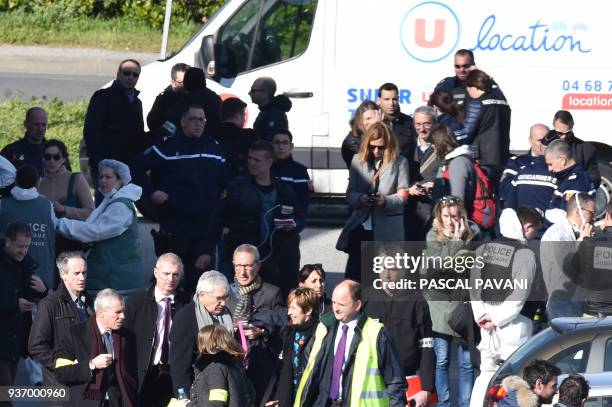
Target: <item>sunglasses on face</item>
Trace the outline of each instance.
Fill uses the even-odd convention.
[[[439,201],[445,206],[453,206],[457,205],[462,204],[462,202],[461,198],[456,197],[452,196],[445,196]]]
[[[473,65],[471,64],[465,64],[459,65],[455,64],[455,69],[467,69],[471,67]]]
[[[377,148],[380,151],[385,151],[386,147],[384,146],[380,146],[368,145],[369,150],[371,151],[375,151]]]
[[[125,70],[121,73],[126,77],[130,77],[130,76],[134,78],[138,78],[140,74],[140,73],[132,71],[125,71]]]
[[[62,158],[61,154],[55,154],[45,153],[43,156],[45,160],[49,161],[50,160],[58,161]]]

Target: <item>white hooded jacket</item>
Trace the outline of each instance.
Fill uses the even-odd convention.
[[[482,328],[481,332],[482,340],[478,347],[482,355],[496,353],[498,359],[505,359],[529,338],[532,334],[532,321],[519,313],[528,297],[535,276],[537,264],[535,255],[533,251],[526,247],[515,251],[512,266],[512,278],[517,281],[525,281],[530,289],[526,290],[519,289],[514,292],[511,300],[507,300],[500,304],[490,304],[481,300],[480,289],[471,289],[472,308],[476,321],[485,314],[489,314],[496,327],[492,333]],[[521,224],[514,209],[505,209],[500,216],[500,230],[502,235],[507,238],[517,240],[526,243]],[[481,278],[481,269],[476,268],[471,271],[472,288],[475,286],[475,279]],[[482,257],[484,244],[477,249],[476,255]],[[493,339],[498,341],[499,349],[491,349]],[[489,338],[493,335],[497,335],[497,338]]]
[[[117,204],[111,205],[114,201],[120,198],[126,198],[135,203],[142,196],[142,187],[131,183],[124,186],[112,195],[105,197],[101,204],[95,209],[85,221],[62,218],[57,221],[56,227],[58,231],[67,237],[76,240],[86,243],[89,243],[106,240],[120,235],[126,231],[132,223],[135,215],[133,210],[122,204]]]

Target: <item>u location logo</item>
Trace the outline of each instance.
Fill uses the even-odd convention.
[[[407,53],[416,60],[427,63],[440,61],[453,52],[459,42],[460,32],[460,26],[458,17],[450,7],[442,3],[434,1],[426,1],[418,4],[408,11],[404,17],[400,26],[400,33],[402,45]]]

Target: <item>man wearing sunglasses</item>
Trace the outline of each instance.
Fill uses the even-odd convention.
[[[553,120],[553,128],[558,138],[566,142],[570,147],[572,155],[578,164],[588,171],[589,175],[596,188],[600,187],[601,177],[598,167],[596,153],[596,149],[594,145],[577,138],[573,131],[574,121],[571,113],[565,110],[560,110],[555,113]]]
[[[98,164],[102,159],[115,159],[128,164],[149,145],[149,140],[145,137],[142,104],[138,96],[139,92],[135,88],[139,78],[141,70],[139,62],[129,58],[120,63],[117,72],[116,78],[110,87],[96,91],[90,101],[86,115],[84,127],[84,134],[92,177],[94,184],[97,190]]]

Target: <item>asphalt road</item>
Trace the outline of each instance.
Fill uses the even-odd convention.
[[[109,81],[114,78],[110,76],[72,75],[48,74],[5,73],[0,73],[0,101],[18,96],[25,101],[31,100],[33,98],[41,98],[52,99],[56,97],[65,102],[76,102],[84,99],[89,100],[93,92]]]

